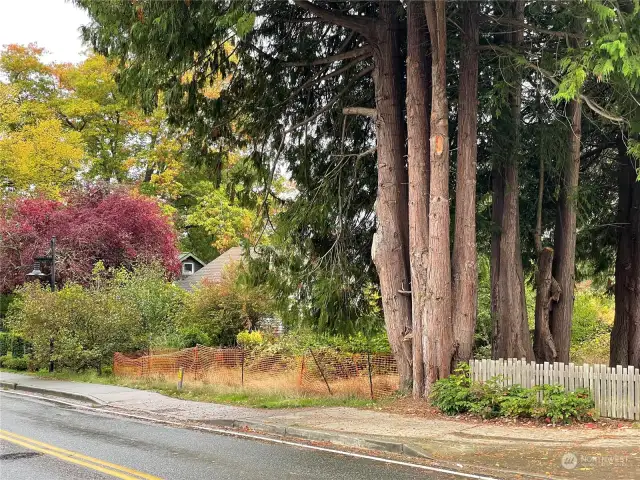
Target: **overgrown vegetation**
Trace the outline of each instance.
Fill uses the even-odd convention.
[[[595,416],[594,402],[587,390],[565,391],[563,387],[555,385],[547,385],[525,388],[519,385],[504,386],[501,377],[494,377],[486,382],[475,382],[470,379],[468,366],[464,364],[447,378],[439,380],[434,384],[431,394],[431,403],[447,415],[467,413],[485,418],[507,417],[516,418],[531,418],[540,419],[554,424],[590,420]]]
[[[249,289],[236,282],[233,272],[219,285],[205,285],[189,294],[166,280],[164,270],[156,265],[140,266],[131,271],[123,269],[107,271],[100,262],[94,269],[90,285],[85,287],[71,282],[54,292],[38,284],[26,284],[16,291],[16,296],[9,309],[6,324],[13,332],[2,334],[0,344],[3,354],[24,350],[22,339],[29,341],[31,353],[31,369],[43,368],[52,359],[58,369],[66,368],[76,371],[94,368],[98,371],[111,364],[113,353],[117,351],[130,352],[152,348],[179,348],[192,346],[198,343],[206,345],[234,345],[237,334],[249,325],[258,326],[261,319],[270,314],[268,298],[255,289]]]
[[[176,317],[176,325],[184,341],[182,346],[193,346],[197,343],[208,345],[230,346],[236,344],[236,336],[240,331],[259,327],[261,320],[273,315],[273,307],[267,292],[264,288],[247,286],[239,277],[242,266],[236,266],[226,271],[221,283],[205,283],[195,288],[192,294],[185,298],[182,308]]]
[[[167,280],[164,269],[158,265],[140,265],[133,269],[107,269],[99,261],[94,268],[89,286],[68,283],[55,292],[37,283],[28,283],[17,289],[4,324],[12,331],[0,333],[0,355],[9,355],[5,367],[17,369],[18,364],[13,359],[20,357],[28,350],[31,354],[27,362],[18,365],[34,370],[45,368],[52,359],[57,370],[66,369],[76,372],[91,369],[98,371],[111,366],[113,352],[130,352],[168,348],[178,349],[197,345],[218,346],[240,345],[263,353],[301,354],[309,350],[351,353],[390,353],[386,334],[380,325],[367,336],[361,332],[348,336],[337,336],[319,333],[299,326],[290,332],[277,335],[271,330],[275,308],[268,289],[246,283],[242,264],[230,266],[224,273],[221,283],[204,283],[188,293]],[[263,326],[263,332],[257,332]]]

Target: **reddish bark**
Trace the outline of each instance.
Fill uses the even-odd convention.
[[[477,49],[479,34],[478,20],[479,4],[475,1],[462,1],[461,5],[462,13],[462,44],[460,64],[460,82],[458,102],[458,142],[455,228],[452,267],[453,281],[453,322],[456,347],[456,361],[467,361],[472,357],[476,319],[477,289],[476,214],[477,122],[478,72],[478,58]]]
[[[550,313],[554,303],[559,299],[561,292],[558,284],[552,276],[552,267],[554,251],[550,248],[544,248],[539,252],[538,263],[538,270],[536,276],[536,298],[535,319],[534,350],[535,358],[538,363],[551,362],[556,361],[557,355],[554,339],[550,330]]]
[[[611,333],[610,354],[610,365],[634,366],[640,369],[640,184],[636,180],[637,174],[634,167],[634,163],[627,153],[626,138],[620,138],[618,142],[619,162],[618,173],[619,197],[617,222],[618,226],[618,241],[615,272],[615,310],[614,325]]]
[[[577,198],[578,190],[580,159],[581,125],[581,100],[572,100],[568,106],[568,114],[570,121],[569,144],[569,157],[565,162],[555,229],[555,252],[553,266],[553,277],[557,281],[562,294],[551,312],[550,321],[550,326],[557,354],[557,361],[568,363],[570,350],[575,278],[575,252],[577,232],[576,227]]]
[[[410,0],[407,5],[408,28],[407,49],[407,93],[406,97],[407,113],[408,145],[409,209],[409,246],[410,250],[413,335],[413,396],[418,399],[424,395],[424,362],[422,341],[426,319],[426,292],[429,231],[428,227],[429,157],[429,124],[428,119],[429,101],[429,66],[425,45],[427,31],[425,13],[421,2]]]
[[[509,127],[511,131],[507,133],[512,140],[504,164],[495,165],[493,175],[493,200],[492,219],[495,225],[492,237],[491,280],[493,332],[492,354],[494,358],[525,358],[531,361],[534,356],[528,328],[524,289],[524,279],[520,243],[519,220],[519,189],[518,168],[520,153],[521,103],[521,74],[519,66],[513,65],[508,73],[511,86],[510,97]],[[523,24],[524,10],[523,0],[516,0],[509,5],[511,18],[519,24]],[[514,27],[513,31],[508,35],[510,43],[515,47],[519,46],[523,38],[523,27]]]
[[[427,390],[437,380],[448,376],[451,370],[455,348],[453,336],[451,301],[450,220],[449,201],[449,153],[447,85],[446,68],[446,2],[442,0],[435,0],[424,4],[431,41],[432,63],[432,86],[430,132],[430,166],[431,170],[429,196],[429,249],[427,273],[426,332],[424,345],[426,386]]]
[[[394,3],[382,2],[379,8],[379,18],[375,30],[374,55],[374,77],[377,117],[378,189],[376,206],[377,228],[372,247],[372,256],[379,275],[384,316],[390,344],[398,365],[402,390],[410,390],[412,381],[412,344],[405,338],[411,329],[411,299],[399,293],[410,285],[410,274],[408,250],[408,197],[407,188],[408,178],[405,166],[405,131],[402,110],[402,61],[399,45],[399,27]]]

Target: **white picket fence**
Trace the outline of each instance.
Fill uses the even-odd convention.
[[[471,379],[477,381],[486,381],[498,375],[506,385],[513,385],[517,384],[528,388],[539,385],[562,385],[568,392],[580,388],[589,389],[593,397],[597,411],[601,417],[640,420],[640,371],[632,366],[626,367],[619,366],[612,368],[605,365],[579,365],[559,363],[547,363],[539,364],[516,359],[505,359],[494,360],[483,359],[470,361]]]

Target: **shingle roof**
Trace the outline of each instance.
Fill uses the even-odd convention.
[[[176,282],[177,285],[186,290],[190,290],[199,283],[204,280],[215,283],[220,282],[225,268],[230,264],[242,260],[243,250],[241,247],[233,247],[226,251],[218,257],[204,266],[199,270],[183,279]]]

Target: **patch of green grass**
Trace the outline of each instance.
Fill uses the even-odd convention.
[[[177,385],[173,382],[153,378],[145,379],[135,379],[110,375],[99,375],[94,371],[79,372],[63,371],[50,373],[45,371],[37,372],[13,372],[23,374],[27,373],[42,378],[92,383],[107,384],[152,391],[176,398],[202,402],[217,403],[266,409],[345,406],[363,408],[381,404],[386,400],[373,400],[353,397],[326,396],[328,397],[309,396],[296,392],[266,392],[213,385],[191,385],[185,384],[182,390],[178,390]],[[0,371],[11,371],[6,369],[0,369]]]

